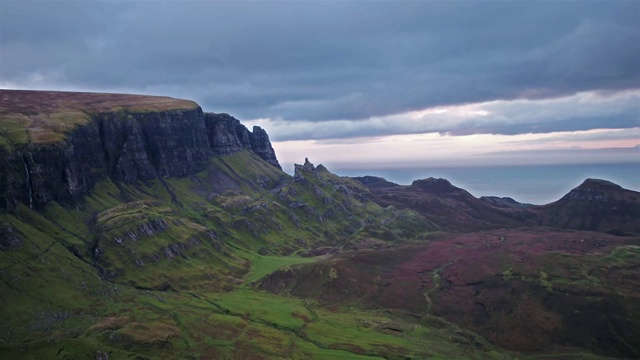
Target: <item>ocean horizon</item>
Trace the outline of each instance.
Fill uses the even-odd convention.
[[[587,178],[595,178],[610,181],[630,190],[640,191],[640,161],[630,163],[582,164],[524,165],[504,165],[457,167],[431,167],[382,169],[373,167],[356,169],[340,168],[329,168],[330,171],[338,175],[352,177],[370,175],[384,178],[389,181],[403,185],[409,185],[415,180],[431,177],[447,179],[455,186],[465,189],[476,197],[489,196],[510,197],[519,202],[540,205],[554,202],[579,185]]]

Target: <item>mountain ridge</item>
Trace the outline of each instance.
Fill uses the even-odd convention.
[[[15,103],[32,101],[40,92],[28,91],[0,90],[0,109],[3,119],[21,117],[31,119],[30,123],[13,123],[13,129],[5,125],[0,131],[0,136],[8,146],[0,147],[0,165],[9,172],[0,183],[0,201],[6,210],[12,208],[19,201],[34,207],[39,207],[53,200],[72,202],[89,191],[100,179],[109,177],[119,182],[131,183],[169,177],[182,177],[202,171],[213,155],[229,155],[246,149],[255,153],[276,168],[281,169],[266,132],[256,125],[251,132],[236,119],[226,114],[205,113],[193,102],[160,97],[129,95],[85,93],[45,92],[47,104],[30,110],[22,108]],[[58,140],[45,143],[29,140],[25,143],[12,142],[16,130],[41,132],[31,126],[40,115],[50,117],[58,113],[70,117],[81,116],[83,120],[72,124],[70,129],[65,128]],[[71,116],[66,112],[68,108],[75,109]],[[89,106],[87,110],[77,111],[83,106]]]
[[[640,356],[640,323],[637,319],[640,244],[637,194],[602,181],[589,180],[549,206],[525,206],[505,198],[477,198],[444,179],[419,179],[407,187],[373,177],[353,179],[339,176],[305,158],[291,176],[281,170],[265,131],[256,126],[250,131],[229,114],[204,113],[195,103],[162,97],[154,110],[153,98],[69,93],[58,114],[45,101],[56,94],[32,94],[33,108],[25,101],[18,115],[0,107],[0,198],[6,207],[0,217],[0,358],[142,358],[291,359],[554,358],[634,358]],[[83,107],[68,107],[74,95]]]
[[[390,183],[383,178],[371,177],[356,177],[355,179],[375,191],[373,199],[383,206],[390,205],[415,210],[445,228],[464,228],[466,223],[481,228],[525,226],[546,226],[579,230],[588,230],[621,234],[640,234],[640,192],[623,188],[615,183],[606,180],[589,178],[556,201],[545,205],[522,204],[510,198],[500,198],[489,196],[477,198],[465,190],[452,185],[448,180],[432,178],[415,180],[411,185],[405,186]]]

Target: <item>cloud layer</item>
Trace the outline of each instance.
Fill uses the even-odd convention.
[[[269,119],[270,133],[278,139],[329,138],[396,133],[447,132],[453,134],[486,133],[508,134],[638,126],[638,91],[640,87],[640,1],[488,2],[281,2],[21,1],[2,1],[0,15],[0,87],[134,92],[194,99],[207,111],[228,112],[241,119]],[[452,114],[453,110],[470,112],[474,116]]]
[[[342,120],[289,122],[281,119],[259,119],[246,122],[251,125],[258,125],[268,129],[276,141],[313,139],[317,140],[406,134],[445,133],[449,135],[498,134],[508,135],[532,133],[547,133],[557,131],[577,131],[602,128],[612,129],[640,127],[640,90],[613,93],[605,93],[585,92],[563,97],[548,99],[533,99],[499,100],[461,105],[441,106],[386,116],[374,117],[359,121]]]

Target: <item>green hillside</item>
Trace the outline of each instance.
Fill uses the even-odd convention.
[[[229,114],[205,113],[191,101],[148,96],[0,90],[0,359],[584,359],[640,358],[640,235],[640,194],[601,180],[590,179],[555,203],[543,206],[515,206],[507,199],[480,199],[442,179],[422,179],[406,187],[373,177],[342,178],[306,160],[290,175],[282,171],[266,132],[257,126],[251,131]]]
[[[204,171],[186,178],[169,178],[132,186],[102,180],[74,209],[52,202],[38,213],[21,204],[14,213],[0,213],[3,237],[0,255],[1,300],[0,356],[10,358],[86,358],[105,353],[111,358],[138,356],[145,358],[325,358],[420,357],[424,354],[465,354],[465,350],[453,343],[430,350],[417,341],[427,330],[389,312],[348,308],[328,308],[314,301],[274,295],[251,288],[252,282],[280,268],[325,259],[329,253],[351,248],[374,248],[419,238],[431,230],[424,219],[413,212],[382,208],[367,199],[367,189],[355,181],[338,177],[321,168],[300,171],[295,179],[246,151],[223,157],[215,157]],[[385,323],[408,329],[400,335],[384,328]],[[327,253],[315,257],[312,250],[321,248]]]

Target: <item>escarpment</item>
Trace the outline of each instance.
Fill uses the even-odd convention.
[[[0,207],[7,211],[22,202],[32,208],[37,208],[51,201],[70,202],[90,191],[99,180],[109,178],[116,182],[132,183],[160,178],[189,176],[203,170],[212,156],[228,155],[245,150],[253,152],[273,166],[281,169],[266,132],[257,126],[252,132],[230,115],[205,113],[195,103],[162,97],[102,94],[0,90],[0,168],[6,169],[0,180]]]
[[[258,126],[254,126],[252,133],[238,120],[227,114],[204,113],[205,124],[211,149],[217,155],[228,155],[246,149],[252,151],[268,163],[281,170],[281,168],[267,134],[266,131]]]

